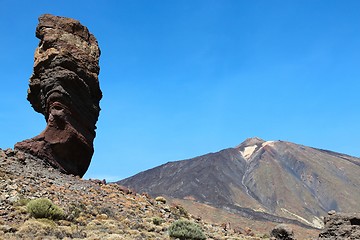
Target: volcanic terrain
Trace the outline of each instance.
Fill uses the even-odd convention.
[[[146,192],[153,196],[164,195],[182,202],[188,201],[200,204],[204,204],[251,219],[270,222],[283,222],[295,224],[303,227],[322,228],[323,222],[322,217],[327,215],[328,211],[333,210],[344,212],[360,212],[358,201],[360,197],[360,159],[343,154],[314,148],[283,141],[265,141],[259,138],[250,138],[234,148],[225,149],[215,153],[211,153],[191,159],[167,163],[118,182],[120,184],[134,189],[139,192]]]

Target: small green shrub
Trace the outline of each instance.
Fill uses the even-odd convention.
[[[30,201],[27,205],[27,211],[31,216],[35,218],[39,218],[58,219],[62,219],[64,218],[64,214],[63,210],[54,204],[48,199],[42,198],[38,199],[35,199]]]
[[[25,206],[29,203],[30,199],[25,198],[22,196],[20,196],[19,200],[16,202],[12,204],[15,206]]]
[[[154,217],[152,220],[153,224],[156,225],[161,225],[164,221],[165,220],[160,217]]]
[[[178,238],[181,240],[189,239],[192,240],[205,240],[206,238],[201,228],[195,223],[191,222],[187,220],[178,220],[176,221],[170,225],[169,229],[168,229],[170,237]]]

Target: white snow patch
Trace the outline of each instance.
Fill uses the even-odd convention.
[[[262,142],[262,147],[264,147],[268,145],[273,146],[275,141],[267,141],[263,143]]]
[[[256,149],[257,147],[257,145],[252,145],[254,146],[248,146],[244,148],[244,151],[240,151],[240,152],[245,159],[248,160],[252,155]]]
[[[247,160],[249,160],[253,154],[262,148],[268,145],[273,146],[275,141],[267,141],[263,143],[262,144],[260,148],[259,149],[257,145],[247,146],[245,147],[243,151],[240,151],[241,155]]]

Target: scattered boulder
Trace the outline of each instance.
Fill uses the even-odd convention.
[[[94,36],[77,20],[45,14],[39,17],[39,23],[36,29],[36,37],[41,40],[35,52],[34,69],[30,80],[27,98],[31,104],[34,110],[44,115],[47,123],[45,130],[35,137],[15,144],[15,148],[44,160],[65,173],[83,176],[87,170],[94,152],[93,143],[95,136],[95,131],[100,109],[99,104],[102,94],[98,83],[100,49]]]
[[[351,240],[360,239],[360,214],[356,213],[350,214],[340,213],[336,213],[332,211],[329,212],[327,217],[324,218],[325,227],[323,231],[319,234],[319,240]]]
[[[284,224],[279,224],[272,230],[270,234],[273,239],[278,240],[295,240],[294,235],[293,229],[288,225]]]

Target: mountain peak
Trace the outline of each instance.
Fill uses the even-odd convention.
[[[268,143],[262,139],[258,137],[254,137],[252,138],[247,138],[246,140],[236,147],[235,148],[241,153],[242,157],[248,160],[252,157],[251,156]]]
[[[260,145],[266,141],[258,137],[251,137],[253,138],[248,138],[237,147],[244,146],[256,145],[260,144]]]

